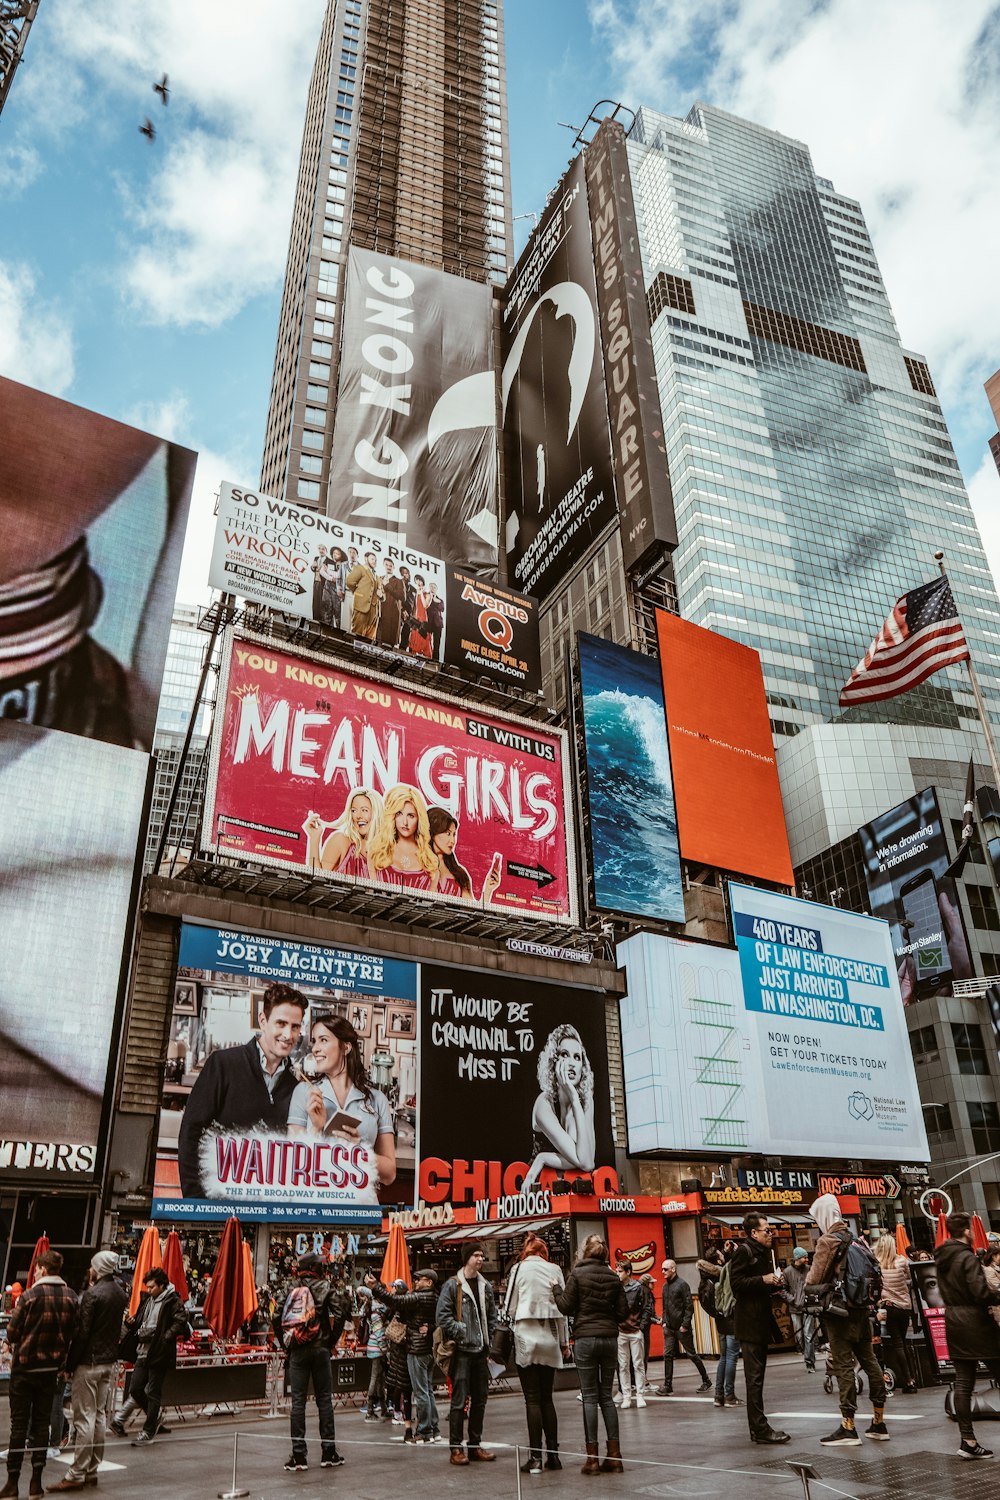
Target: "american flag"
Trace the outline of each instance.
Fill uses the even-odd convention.
[[[845,707],[888,699],[908,691],[945,666],[968,659],[970,654],[947,577],[943,575],[931,582],[913,589],[899,598],[864,658],[854,670],[840,694],[839,705]]]

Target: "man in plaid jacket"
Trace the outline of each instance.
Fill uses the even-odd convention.
[[[13,1351],[9,1393],[11,1431],[7,1459],[8,1482],[0,1493],[0,1500],[16,1500],[20,1473],[26,1451],[30,1454],[31,1476],[28,1497],[43,1495],[42,1475],[47,1455],[49,1420],[58,1380],[65,1377],[67,1357],[75,1326],[77,1297],[61,1277],[63,1258],[59,1252],[50,1250],[37,1257],[33,1284],[19,1300],[8,1326],[6,1338]]]

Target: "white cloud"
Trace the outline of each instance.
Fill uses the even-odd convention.
[[[980,466],[968,482],[968,489],[973,511],[979,528],[987,558],[994,578],[1000,579],[1000,476],[991,452],[987,450]]]
[[[33,274],[27,266],[14,262],[0,261],[0,373],[12,379],[56,395],[64,393],[72,382],[74,371],[74,351],[69,322],[56,304],[47,301],[39,294]]]

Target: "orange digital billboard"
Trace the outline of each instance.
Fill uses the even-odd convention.
[[[754,649],[662,611],[657,611],[657,627],[681,856],[685,859],[789,887],[794,881],[760,660]]]

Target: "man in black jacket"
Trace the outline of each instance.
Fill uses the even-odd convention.
[[[214,1126],[247,1130],[256,1126],[278,1133],[286,1130],[290,1100],[297,1083],[290,1059],[300,1038],[307,1000],[290,985],[274,983],[265,990],[260,1011],[258,1035],[242,1046],[218,1049],[209,1055],[184,1106],[178,1142],[178,1160],[181,1190],[185,1198],[205,1197],[200,1154],[203,1135]]]
[[[415,1273],[413,1292],[392,1294],[380,1283],[373,1289],[379,1301],[402,1318],[406,1325],[407,1368],[415,1402],[417,1422],[415,1441],[428,1443],[441,1442],[438,1413],[433,1392],[433,1335],[436,1319],[438,1276],[434,1269],[426,1268]]]
[[[124,1321],[126,1329],[136,1332],[138,1351],[132,1375],[128,1402],[110,1428],[119,1435],[124,1435],[123,1419],[129,1414],[128,1408],[138,1406],[145,1414],[145,1424],[131,1445],[136,1447],[150,1444],[157,1434],[163,1386],[167,1374],[176,1367],[176,1341],[188,1332],[189,1326],[184,1306],[162,1267],[152,1267],[144,1278],[143,1291],[135,1316]]]
[[[664,1278],[662,1294],[662,1319],[664,1346],[664,1383],[657,1394],[672,1395],[674,1358],[678,1351],[689,1355],[702,1379],[697,1393],[702,1394],[712,1389],[704,1363],[694,1347],[692,1336],[693,1308],[692,1292],[686,1280],[678,1274],[676,1263],[672,1260],[665,1260],[661,1267]]]
[[[791,1440],[786,1432],[773,1430],[764,1412],[763,1389],[768,1350],[773,1334],[772,1296],[782,1283],[781,1274],[775,1269],[772,1248],[773,1231],[765,1215],[753,1210],[745,1216],[743,1223],[745,1238],[731,1259],[730,1283],[735,1300],[734,1332],[742,1347],[746,1388],[747,1412],[751,1442],[780,1445]]]
[[[949,1354],[955,1368],[954,1405],[961,1438],[958,1454],[964,1459],[989,1458],[993,1452],[979,1444],[973,1430],[971,1405],[978,1362],[983,1361],[993,1381],[1000,1382],[1000,1328],[990,1315],[990,1309],[1000,1298],[991,1288],[972,1246],[971,1215],[957,1211],[948,1217],[947,1224],[950,1236],[935,1252],[938,1271],[938,1286],[945,1305],[945,1329]]]
[[[92,1256],[91,1267],[97,1278],[83,1293],[78,1304],[75,1329],[66,1367],[72,1378],[72,1402],[75,1448],[72,1466],[63,1480],[48,1487],[49,1493],[80,1489],[97,1483],[97,1471],[104,1454],[107,1399],[118,1353],[123,1318],[128,1302],[128,1295],[115,1274],[118,1262],[115,1252],[104,1250]]]
[[[272,1327],[287,1352],[290,1395],[290,1423],[292,1452],[284,1467],[287,1472],[305,1471],[308,1467],[305,1416],[305,1408],[310,1382],[316,1403],[321,1439],[321,1467],[331,1468],[343,1465],[344,1459],[336,1449],[332,1373],[332,1351],[345,1326],[349,1304],[346,1296],[334,1290],[325,1272],[324,1262],[314,1253],[299,1258],[297,1270],[300,1280],[307,1286],[315,1308],[316,1322],[311,1336],[296,1338],[283,1324],[284,1307],[275,1310]]]

